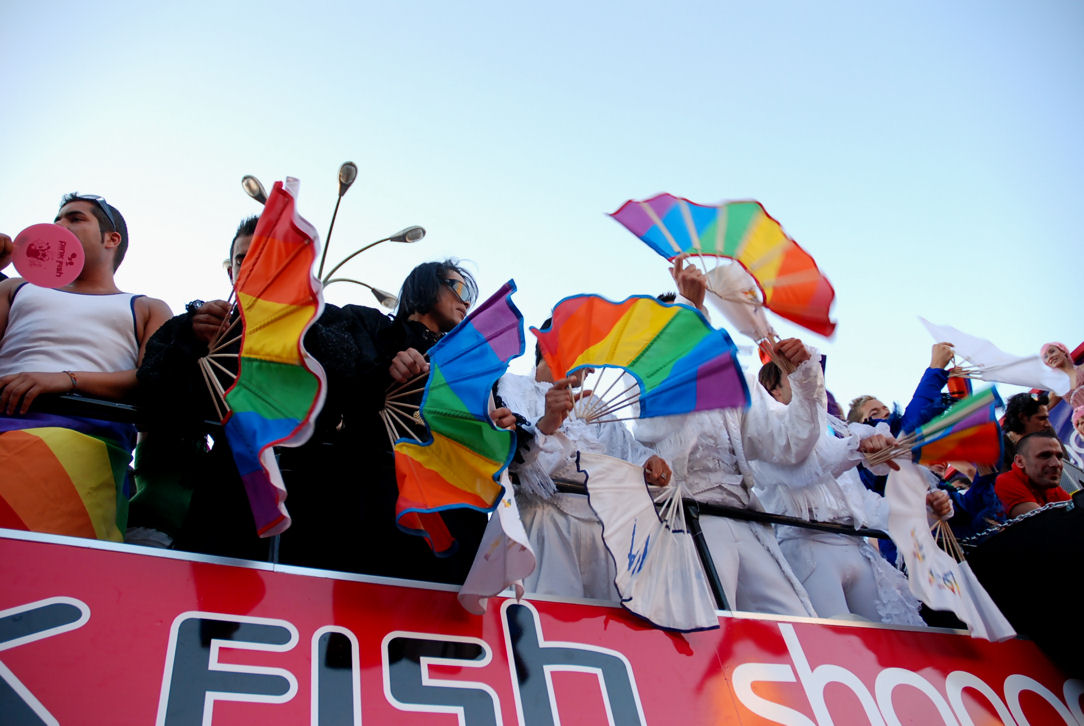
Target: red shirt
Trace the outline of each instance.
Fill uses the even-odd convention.
[[[998,476],[995,483],[995,491],[1003,506],[1006,513],[1011,515],[1012,508],[1023,503],[1032,502],[1040,506],[1053,502],[1070,500],[1069,494],[1059,486],[1043,489],[1034,486],[1020,467],[1014,463],[1010,470]]]

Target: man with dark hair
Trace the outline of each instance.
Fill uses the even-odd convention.
[[[145,358],[139,370],[141,426],[146,433],[135,453],[137,491],[132,500],[128,542],[177,548],[209,554],[254,559],[266,558],[268,544],[256,535],[254,521],[226,438],[216,437],[213,448],[207,448],[205,422],[218,419],[198,361],[207,354],[209,345],[219,334],[232,307],[225,300],[195,301],[186,305],[186,312],[167,321],[149,342]],[[242,220],[230,244],[225,270],[231,282],[235,280],[252,241],[259,217],[251,216]],[[237,352],[239,344],[235,343],[222,352]],[[219,379],[224,388],[230,386],[230,380]]]
[[[1002,456],[1001,471],[1005,472],[1011,469],[1014,462],[1017,446],[1022,437],[1034,432],[1045,431],[1053,431],[1048,412],[1048,398],[1046,392],[1037,394],[1027,393],[1015,394],[1008,399],[1003,423]]]
[[[259,215],[253,215],[243,219],[239,224],[230,246],[228,261],[229,274],[231,281],[236,279],[248,249],[251,244],[251,239],[254,234],[259,221]]]
[[[221,299],[208,302],[196,301],[187,306],[188,311],[192,313],[191,322],[192,331],[197,339],[203,343],[204,347],[209,344],[218,333],[222,323],[229,311],[229,304]],[[231,283],[235,282],[252,241],[259,218],[256,214],[242,220],[230,244],[229,255],[226,261],[226,271]]]
[[[1062,447],[1054,431],[1040,430],[1024,435],[1017,443],[1013,463],[1010,470],[997,477],[995,491],[1009,517],[1015,517],[1052,502],[1068,501],[1071,496],[1059,485],[1063,466],[1061,458]]]
[[[246,492],[238,472],[228,440],[212,429],[213,447],[206,447],[207,422],[220,419],[199,363],[236,312],[225,300],[189,303],[187,312],[168,321],[148,344],[146,359],[139,371],[142,423],[146,433],[136,457],[139,491],[132,501],[132,524],[139,526],[140,543],[165,545],[208,554],[262,560],[268,555],[268,540],[259,537]],[[338,307],[325,303],[323,313],[308,329],[303,340],[305,350],[320,363],[327,381],[327,395],[310,441],[304,447],[280,451],[280,466],[288,492],[287,505],[297,532],[288,531],[282,538],[284,551],[308,546],[313,566],[334,567],[336,553],[321,553],[296,533],[322,529],[326,522],[325,512],[340,503],[330,497],[311,494],[331,491],[349,476],[348,469],[336,468],[335,448],[342,419],[342,406],[353,397],[355,363],[361,356],[349,329],[349,320]],[[231,244],[226,274],[235,282],[253,239],[259,217],[248,217],[241,222]],[[240,351],[239,325],[224,337],[217,362],[226,369],[215,373],[223,389],[230,387],[237,363],[230,355]]]
[[[99,196],[73,193],[65,196],[54,222],[72,232],[82,245],[85,261],[79,276],[70,284],[58,289],[42,288],[15,277],[0,282],[0,467],[6,472],[0,485],[0,499],[7,501],[2,526],[120,541],[127,516],[127,463],[136,433],[131,426],[44,414],[30,409],[41,394],[75,393],[119,400],[131,395],[136,385],[136,369],[149,338],[170,315],[169,307],[160,300],[122,292],[113,279],[128,244],[127,227],[119,211]],[[25,456],[28,436],[47,443],[35,456]],[[27,498],[25,488],[32,481],[35,486],[34,496]]]
[[[125,220],[117,209],[96,195],[81,195],[75,191],[64,196],[62,200],[62,207],[72,202],[81,202],[92,201],[89,210],[98,221],[99,231],[102,236],[112,233],[120,234],[120,238],[116,245],[113,258],[113,267],[114,271],[118,269],[126,254],[128,246],[128,232]]]

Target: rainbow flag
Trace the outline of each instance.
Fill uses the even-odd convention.
[[[495,428],[488,414],[492,385],[506,372],[510,360],[524,353],[522,316],[510,298],[516,284],[510,280],[429,350],[430,372],[419,411],[432,437],[425,444],[405,437],[395,443],[394,453],[399,493],[396,508],[397,524],[406,531],[425,537],[437,555],[451,555],[455,542],[439,514],[443,510],[465,507],[490,512],[501,499],[500,475],[513,457],[515,433]]]
[[[700,205],[669,194],[660,194],[646,200],[628,200],[611,216],[668,261],[683,253],[731,258],[741,264],[752,276],[763,293],[765,306],[783,317],[826,337],[833,335],[836,325],[828,316],[834,297],[834,290],[811,256],[784,232],[780,224],[756,201],[732,201],[713,206]]]
[[[915,443],[912,448],[920,465],[955,460],[959,460],[982,464],[996,465],[1001,459],[1001,433],[995,409],[1003,405],[1002,401],[995,388],[990,388],[957,402],[942,414],[914,431]]]
[[[38,413],[32,413],[22,417],[0,417],[0,527],[123,542],[128,510],[128,467],[135,436],[134,428],[127,424]]]
[[[608,366],[622,368],[637,380],[640,387],[639,416],[643,418],[711,409],[749,406],[750,395],[737,359],[737,350],[726,330],[713,329],[700,312],[682,304],[665,304],[646,296],[633,296],[617,304],[596,295],[576,295],[563,300],[553,309],[552,324],[545,330],[531,329],[539,341],[543,357],[556,377],[564,376],[579,368]]]
[[[301,342],[306,331],[323,310],[321,287],[310,271],[318,251],[318,236],[314,228],[295,212],[295,198],[299,187],[297,179],[287,178],[286,183],[277,182],[268,198],[235,285],[243,329],[237,378],[224,395],[230,411],[223,426],[250,502],[260,536],[276,535],[289,527],[290,521],[284,502],[287,494],[274,455],[273,446],[300,446],[308,440],[325,397],[326,379],[321,365],[306,352]]]

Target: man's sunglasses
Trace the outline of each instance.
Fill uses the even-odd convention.
[[[104,197],[92,194],[78,194],[71,201],[87,201],[92,202],[98,206],[107,218],[112,228],[112,232],[117,232],[117,224],[109,205],[106,201]]]
[[[463,302],[470,308],[474,302],[474,293],[471,287],[469,287],[465,281],[456,279],[447,278],[440,281],[446,286]]]

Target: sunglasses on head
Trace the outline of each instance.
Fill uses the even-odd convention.
[[[109,205],[106,201],[104,197],[92,194],[78,194],[71,201],[87,201],[92,202],[98,206],[107,218],[114,232],[118,231],[117,224]]]
[[[463,302],[469,307],[473,305],[474,299],[474,295],[472,290],[465,281],[451,278],[445,278],[440,281],[447,287]]]

